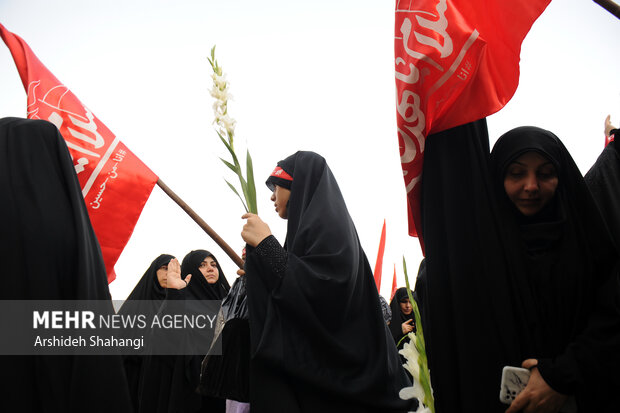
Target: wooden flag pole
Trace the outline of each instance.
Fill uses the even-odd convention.
[[[216,232],[177,195],[160,179],[158,179],[157,184],[160,188],[184,210],[223,250],[233,261],[238,267],[242,269],[244,265],[243,261],[235,252]]]
[[[616,17],[620,19],[620,5],[611,0],[593,0],[594,2],[598,4],[602,7],[604,8]]]

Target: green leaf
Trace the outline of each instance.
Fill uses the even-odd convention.
[[[219,131],[216,131],[221,140],[224,144],[232,156],[235,167],[240,171],[241,169],[236,155],[233,149],[227,141],[220,133]]]
[[[249,148],[246,154],[246,168],[247,182],[248,196],[247,200],[249,209],[253,213],[258,214],[257,207],[256,190],[254,178],[253,167],[252,159],[250,155]]]
[[[222,158],[218,158],[227,166],[236,174],[238,174],[238,170],[237,169],[234,165],[227,161]]]
[[[229,182],[225,179],[225,181],[236,195],[238,196],[242,203],[246,212],[249,212],[247,207],[243,199],[239,194],[235,187]]]
[[[432,413],[435,413],[434,400],[430,378],[430,372],[428,368],[428,361],[425,349],[425,344],[420,313],[419,312],[419,308],[417,303],[413,298],[411,291],[407,270],[405,257],[403,255],[403,267],[407,291],[411,303],[413,308],[416,326],[416,340],[415,344],[419,354],[418,363],[420,367],[420,374],[419,381],[424,391],[424,398],[423,402],[425,406],[429,407]]]

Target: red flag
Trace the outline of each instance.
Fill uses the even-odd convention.
[[[394,263],[394,271],[392,285],[391,298],[392,300],[396,292],[397,288],[396,273],[396,268]]]
[[[397,0],[395,15],[395,74],[397,90],[397,122],[401,161],[408,198],[409,235],[418,236],[420,227],[419,199],[425,137],[431,134],[482,118],[498,111],[510,100],[516,90],[519,78],[519,55],[522,42],[533,23],[549,4],[551,0],[531,0],[519,2],[471,0]]]
[[[383,260],[385,248],[386,236],[386,223],[384,218],[384,222],[382,230],[379,248],[378,254],[374,271],[374,277],[377,288],[376,290],[380,292],[382,273]]]
[[[75,164],[75,168],[93,227],[101,247],[109,282],[115,279],[114,266],[129,239],[141,212],[158,178],[155,174],[134,155],[88,108],[43,65],[23,39],[7,30],[0,23],[0,35],[9,48],[17,66],[18,71],[27,94],[27,118],[48,120],[57,126],[65,140]]]

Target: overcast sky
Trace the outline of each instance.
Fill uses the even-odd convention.
[[[0,0],[0,23],[23,38],[53,74],[67,87],[169,186],[203,217],[236,250],[241,251],[242,206],[222,178],[233,178],[218,157],[227,155],[213,128],[210,68],[206,58],[214,44],[234,97],[228,112],[237,120],[236,145],[239,151],[249,147],[254,160],[260,214],[283,243],[286,225],[275,214],[268,189],[262,184],[277,162],[298,150],[313,150],[325,156],[338,181],[368,257],[374,268],[383,219],[387,219],[387,245],[381,294],[389,298],[394,263],[402,287],[402,255],[406,257],[412,277],[422,257],[417,239],[407,236],[405,191],[400,166],[396,127],[393,42],[394,30],[394,2],[380,0],[256,1],[60,0]],[[516,95],[503,110],[488,119],[492,140],[515,126],[536,125],[553,131],[562,139],[584,174],[603,148],[603,120],[608,113],[617,127],[620,123],[620,21],[590,0],[553,0],[526,38],[522,48],[521,79]],[[156,187],[116,268],[118,278],[109,286],[114,299],[124,299],[153,259],[162,252],[181,258],[192,249],[210,249],[218,258],[230,283],[235,279],[235,265],[183,211]],[[8,49],[0,45],[0,116],[25,116],[26,96]]]

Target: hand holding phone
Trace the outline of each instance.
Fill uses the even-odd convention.
[[[511,404],[517,396],[527,385],[531,374],[530,370],[523,368],[511,366],[505,366],[502,371],[500,395],[500,401],[505,404]],[[575,399],[573,396],[570,396],[560,410],[560,413],[576,413],[577,411]]]

